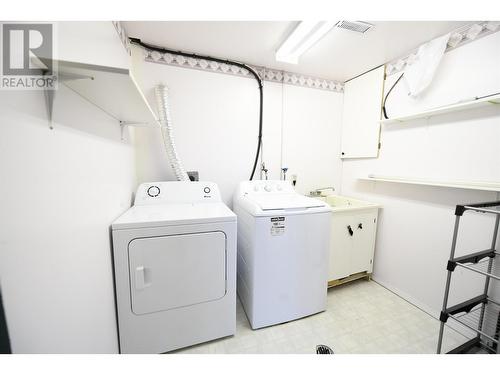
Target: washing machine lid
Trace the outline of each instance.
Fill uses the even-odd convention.
[[[184,203],[182,204],[144,205],[137,205],[132,207],[112,223],[112,230],[157,227],[172,225],[187,224],[215,223],[218,222],[236,222],[236,215],[223,203]]]
[[[278,210],[298,210],[325,206],[324,202],[311,198],[306,197],[295,193],[290,194],[267,194],[255,195],[250,198],[262,211]]]

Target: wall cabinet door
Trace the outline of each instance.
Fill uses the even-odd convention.
[[[344,90],[343,117],[342,125],[341,158],[351,158],[374,157],[378,157],[380,124],[384,82],[385,67],[383,66],[364,74],[345,83]]]

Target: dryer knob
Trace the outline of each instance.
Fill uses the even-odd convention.
[[[259,191],[259,187],[257,186],[258,185],[254,186],[254,191],[258,192]]]
[[[156,197],[160,194],[160,190],[158,186],[150,186],[147,191],[147,194],[151,197]]]
[[[272,190],[272,186],[270,185],[265,185],[264,189],[266,190],[264,191],[270,192]]]

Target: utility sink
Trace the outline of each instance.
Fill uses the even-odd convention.
[[[348,197],[330,194],[314,197],[329,204],[332,210],[330,251],[329,255],[328,286],[330,287],[361,278],[370,278],[373,268],[376,235],[378,216],[378,211],[381,205]]]
[[[330,195],[326,196],[315,197],[327,203],[331,206],[333,212],[348,211],[354,210],[358,210],[370,208],[379,208],[381,205],[348,197],[336,195]]]

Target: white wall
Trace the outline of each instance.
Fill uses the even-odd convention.
[[[178,152],[187,170],[199,170],[201,180],[215,181],[219,186],[225,203],[231,204],[232,195],[238,183],[249,178],[256,150],[258,129],[258,89],[255,80],[247,78],[175,67],[152,63],[144,63],[142,70],[142,86],[147,97],[156,109],[153,87],[161,82],[169,86],[171,109]],[[342,94],[314,89],[264,82],[264,115],[263,156],[271,179],[280,179],[281,159],[289,169],[288,176],[298,174],[298,191],[307,192],[312,188],[333,185],[340,186],[340,162],[338,158],[340,143],[340,129]],[[163,148],[159,129],[138,128],[136,132],[138,149],[137,155],[138,181],[173,180],[174,178]],[[256,177],[261,176],[257,168]]]
[[[446,273],[445,267],[449,254],[454,221],[454,205],[462,203],[494,200],[498,198],[497,193],[386,183],[362,182],[357,179],[371,173],[382,175],[453,180],[500,181],[500,154],[498,150],[500,138],[500,129],[498,125],[500,110],[499,105],[490,108],[458,113],[401,124],[383,126],[381,136],[382,148],[378,159],[356,159],[343,161],[342,193],[384,204],[380,217],[375,259],[374,279],[435,315],[441,309]],[[412,99],[407,96],[406,82],[402,82],[393,90],[387,104],[388,116],[393,116],[451,103],[476,96],[486,95],[500,91],[500,48],[500,33],[496,33],[445,54],[434,81],[426,93],[420,99]],[[458,255],[469,251],[486,249],[490,245],[493,221],[485,215],[467,213],[464,217],[459,238]],[[459,270],[454,277],[450,304],[479,292],[481,278]],[[387,91],[399,74],[389,76],[385,86]]]
[[[320,90],[308,89],[295,86],[284,85],[283,100],[284,125],[283,136],[283,166],[289,167],[288,176],[296,174],[297,178],[296,190],[305,194],[314,189],[332,186],[340,190],[341,171],[340,150],[340,143],[343,95]]]
[[[62,60],[89,64],[129,69],[129,57],[112,22],[108,21],[60,21],[53,23],[54,27],[54,33],[57,39],[55,46],[56,50],[56,58]]]
[[[104,113],[61,85],[56,95],[54,111],[54,130],[50,130],[47,123],[43,93],[30,91],[16,92],[0,91],[0,169],[1,173],[0,196],[0,281],[13,353],[117,353],[117,340],[111,260],[109,224],[129,207],[135,183],[134,149],[129,141],[121,141],[119,126]]]

